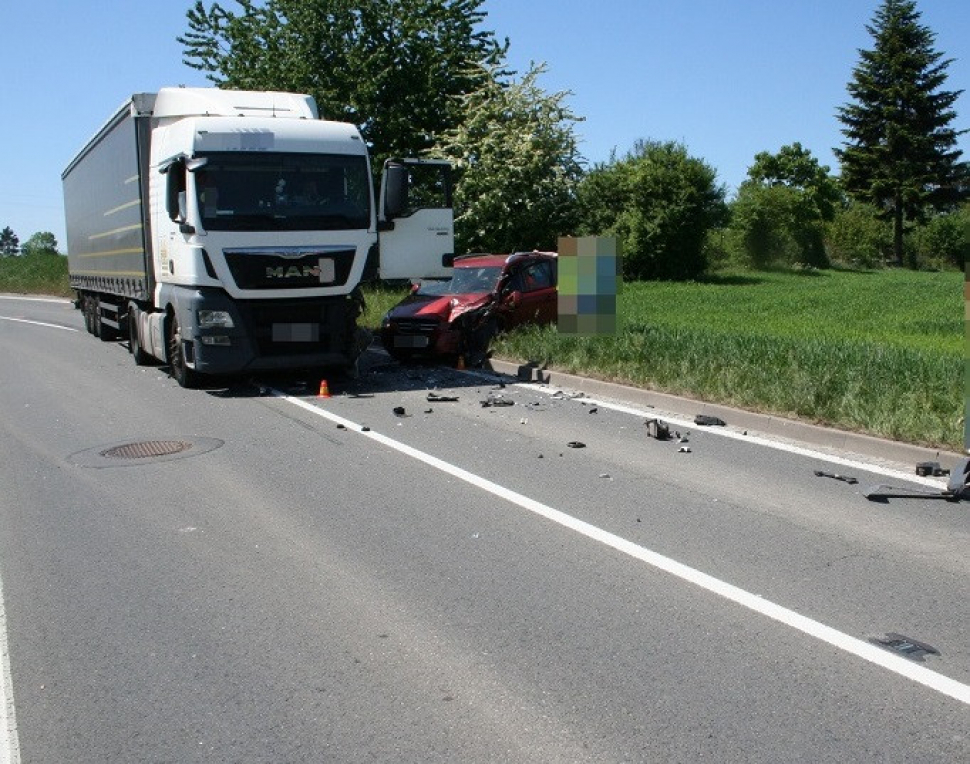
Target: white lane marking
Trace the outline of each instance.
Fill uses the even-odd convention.
[[[20,295],[0,294],[0,299],[45,302],[61,304],[71,304],[71,300],[65,298],[47,297],[41,297]]]
[[[775,603],[641,546],[424,452],[371,430],[364,430],[362,425],[277,390],[272,390],[272,394],[311,413],[333,422],[510,502],[553,522],[735,603],[831,645],[970,706],[970,686],[933,671],[906,658],[895,655],[866,641],[851,636]]]
[[[566,398],[562,400],[581,402],[648,419],[660,417],[666,423],[681,429],[737,440],[823,461],[837,465],[923,485],[940,490],[946,488],[946,481],[941,481],[937,478],[924,477],[883,466],[868,463],[814,450],[806,447],[753,435],[748,435],[723,427],[708,427],[700,426],[690,420],[652,410],[639,409],[635,407],[597,398],[588,397],[584,394],[581,398]],[[513,385],[550,397],[560,388],[552,389],[532,383],[518,382]],[[478,372],[467,371],[463,373],[491,380],[495,378]]]
[[[2,581],[0,581],[0,764],[18,764],[21,760],[12,683],[5,608],[2,590]]]
[[[55,324],[19,318],[4,316],[0,316],[0,320],[4,320],[8,321],[24,323],[75,332],[79,331],[78,329],[71,327],[67,327]]]

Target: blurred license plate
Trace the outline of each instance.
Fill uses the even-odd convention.
[[[424,336],[403,336],[399,335],[394,338],[394,347],[423,348],[428,346],[428,338]]]
[[[274,342],[315,342],[319,341],[319,324],[315,323],[274,323],[272,327],[272,338]]]

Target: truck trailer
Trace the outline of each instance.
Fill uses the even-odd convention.
[[[356,126],[320,119],[313,98],[302,94],[193,88],[162,88],[156,93],[135,94],[126,101],[72,160],[62,174],[66,218],[69,276],[88,331],[106,341],[126,339],[136,364],[167,363],[180,386],[195,387],[207,376],[295,369],[353,369],[369,338],[356,322],[364,304],[359,284],[368,278],[403,279],[449,275],[454,243],[448,163],[404,158],[385,162],[379,194],[375,190],[367,148]]]

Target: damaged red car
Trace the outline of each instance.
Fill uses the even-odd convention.
[[[473,363],[477,356],[484,357],[489,341],[497,334],[527,323],[552,323],[557,318],[557,258],[556,253],[533,251],[508,255],[472,254],[456,258],[451,278],[442,280],[424,280],[413,285],[411,293],[383,317],[380,334],[383,345],[392,356],[400,360],[467,357]]]

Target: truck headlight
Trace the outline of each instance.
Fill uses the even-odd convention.
[[[211,328],[216,327],[229,328],[233,328],[234,324],[228,311],[218,310],[198,310],[198,320],[199,328]]]

